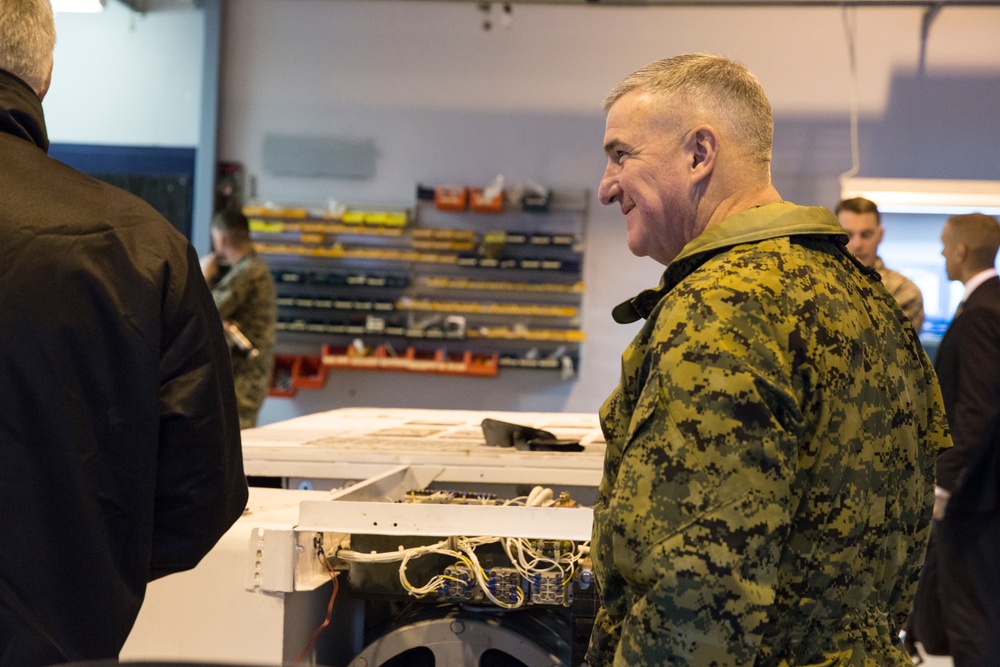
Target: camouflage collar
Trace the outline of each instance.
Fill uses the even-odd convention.
[[[729,216],[703,233],[684,247],[681,252],[667,267],[657,287],[645,290],[633,298],[620,304],[613,309],[612,316],[616,322],[626,324],[647,318],[665,294],[712,256],[722,250],[741,244],[757,242],[779,237],[802,236],[826,237],[844,246],[848,239],[835,215],[824,207],[805,207],[786,202],[782,202],[758,207]]]

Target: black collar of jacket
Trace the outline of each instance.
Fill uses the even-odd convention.
[[[0,133],[11,135],[32,142],[47,153],[49,145],[41,102],[33,90],[22,79],[7,71],[0,68]]]
[[[657,287],[645,290],[634,297],[616,306],[612,311],[612,317],[618,324],[629,324],[648,317],[656,306],[665,295],[684,278],[695,270],[713,255],[729,248],[716,248],[675,260],[667,267]]]
[[[661,299],[675,286],[712,256],[735,246],[727,246],[712,249],[685,257],[670,264],[665,271],[658,286],[644,291],[613,308],[612,316],[616,323],[629,324],[642,319],[647,319]],[[846,248],[847,234],[830,235],[826,234],[796,234],[788,237],[793,243],[804,244],[822,244],[828,248],[832,245],[849,257],[858,269],[878,281],[881,277],[873,268],[864,266]]]

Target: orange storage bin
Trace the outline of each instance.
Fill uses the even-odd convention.
[[[440,210],[449,211],[463,211],[467,208],[469,191],[467,187],[447,186],[437,186],[434,191],[434,197],[435,207]]]
[[[495,195],[489,198],[485,196],[483,189],[474,188],[470,190],[470,208],[474,211],[484,213],[500,213],[503,209],[503,204],[504,194],[502,190],[498,190]]]
[[[292,386],[296,388],[307,389],[322,389],[325,383],[327,372],[327,367],[323,364],[321,356],[304,356],[299,358],[298,365],[293,368],[292,379]]]
[[[294,379],[301,366],[301,358],[294,355],[276,355],[272,373],[270,387],[268,391],[268,396],[283,397],[294,397],[296,390]]]

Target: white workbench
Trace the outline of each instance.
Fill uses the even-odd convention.
[[[323,412],[243,431],[244,466],[248,475],[285,478],[288,488],[328,489],[376,475],[401,464],[441,467],[434,483],[466,490],[485,485],[544,485],[559,491],[564,487],[595,490],[600,481],[606,447],[596,414],[363,408],[345,408]],[[579,439],[584,452],[537,452],[486,446],[481,426],[484,417],[547,430],[559,438]]]

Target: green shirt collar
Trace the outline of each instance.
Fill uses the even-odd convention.
[[[728,216],[687,244],[667,267],[658,286],[652,289],[645,290],[635,297],[616,306],[611,313],[616,322],[625,324],[646,318],[668,291],[717,252],[738,245],[782,237],[797,236],[813,236],[826,237],[844,245],[848,238],[835,215],[824,207],[805,207],[786,202],[760,206]]]

